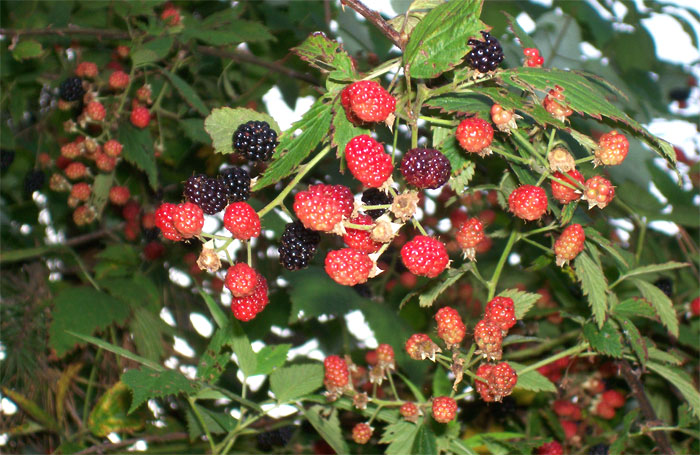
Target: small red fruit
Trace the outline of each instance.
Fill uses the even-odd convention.
[[[553,177],[569,184],[571,186],[567,186],[555,180],[551,180],[551,184],[552,196],[562,204],[566,204],[581,198],[581,193],[578,187],[584,183],[584,176],[577,170],[574,169],[564,174],[558,171],[553,174]]]
[[[225,285],[233,295],[235,297],[246,297],[251,295],[254,291],[258,283],[258,273],[251,267],[248,264],[240,262],[229,268],[227,271],[225,279]]]
[[[573,114],[573,110],[566,105],[565,98],[563,93],[564,89],[556,84],[554,89],[550,90],[543,103],[545,110],[559,120],[564,121],[565,118]]]
[[[516,324],[516,319],[514,305],[514,301],[508,297],[497,296],[488,302],[485,311],[485,315],[484,319],[497,325],[503,332],[507,332],[512,327]]]
[[[427,357],[432,357],[434,353],[440,351],[440,350],[430,338],[428,335],[422,333],[412,334],[405,344],[405,350],[412,359],[417,360],[422,360]]]
[[[331,185],[319,184],[310,186],[307,191],[303,191],[296,194],[293,207],[295,213],[299,219],[307,229],[325,232],[330,232],[339,223],[345,218],[350,216],[354,207],[354,200],[353,195],[349,188],[342,185]]]
[[[409,421],[415,422],[418,417],[419,410],[415,403],[411,402],[406,402],[400,407],[399,411],[402,417]]]
[[[116,158],[110,156],[105,153],[97,152],[95,157],[95,161],[97,168],[104,172],[111,172],[116,166]]]
[[[477,153],[481,156],[485,156],[491,154],[490,146],[493,139],[493,129],[489,123],[482,119],[477,117],[474,117],[463,120],[459,125],[456,132],[456,137],[461,147],[471,153]]]
[[[342,388],[348,385],[349,381],[349,370],[346,361],[337,355],[332,355],[325,358],[324,362],[325,374],[324,383],[327,388]]]
[[[130,119],[131,123],[135,126],[142,129],[147,127],[150,122],[150,113],[148,109],[144,107],[138,106],[140,107],[134,107],[131,112]]]
[[[578,427],[577,423],[569,420],[561,419],[560,418],[559,422],[561,426],[564,431],[566,439],[570,440],[575,437],[578,431]]]
[[[104,106],[100,102],[96,101],[91,101],[86,107],[85,111],[88,117],[95,121],[99,122],[105,119],[106,113]]]
[[[251,295],[244,297],[235,297],[232,299],[231,308],[235,318],[241,321],[246,322],[252,320],[259,313],[263,310],[268,303],[268,287],[266,279],[258,273],[257,285]]]
[[[609,405],[614,408],[619,408],[625,405],[626,400],[624,395],[620,392],[616,390],[608,390],[603,393],[601,397],[602,401],[603,401]]]
[[[615,130],[613,130],[608,133],[602,135],[599,140],[598,147],[595,152],[595,157],[594,164],[598,165],[602,164],[612,166],[621,164],[627,156],[629,148],[629,143],[626,137]]]
[[[514,190],[509,196],[508,202],[510,211],[521,219],[531,221],[539,219],[547,210],[547,199],[546,192],[542,188],[531,185],[522,185]]]
[[[401,254],[402,262],[410,272],[416,275],[432,278],[436,277],[449,265],[449,258],[444,244],[438,240],[432,237],[422,235],[418,235],[410,241],[403,245],[401,249]]]
[[[466,328],[459,313],[454,308],[448,307],[442,307],[435,315],[435,319],[437,322],[437,328],[438,336],[445,341],[448,349],[453,345],[458,345],[463,339],[466,332]]]
[[[453,398],[445,396],[433,398],[432,407],[433,418],[440,423],[447,423],[451,421],[456,417],[457,407],[457,403]]]
[[[70,196],[80,201],[86,201],[89,199],[91,192],[91,186],[87,183],[83,182],[79,182],[72,186]]]
[[[554,250],[556,257],[556,264],[561,267],[577,257],[578,255],[584,248],[585,236],[584,230],[580,224],[572,224],[566,227],[561,235],[556,239],[554,246]]]
[[[513,368],[506,362],[501,362],[493,367],[489,383],[490,387],[496,401],[501,401],[502,398],[511,394],[518,380],[517,374]]]
[[[376,350],[378,363],[385,366],[394,365],[395,361],[395,356],[393,348],[387,344],[379,344]]]
[[[72,160],[80,156],[82,152],[82,148],[79,143],[73,142],[69,142],[61,147],[61,155],[66,158]]]
[[[373,253],[377,251],[381,248],[382,244],[371,239],[371,230],[367,230],[348,228],[346,226],[346,232],[343,236],[344,242],[351,248],[368,253]],[[358,225],[371,226],[374,224],[374,220],[368,215],[360,214],[349,220],[350,223]]]
[[[175,26],[180,24],[181,20],[180,12],[178,8],[174,7],[172,4],[168,3],[161,13],[161,18],[167,25],[171,26]]]
[[[615,194],[615,188],[609,180],[601,176],[594,176],[585,181],[582,199],[588,202],[590,209],[595,206],[603,209],[611,202]]]
[[[369,425],[365,423],[358,423],[353,427],[352,432],[352,437],[355,443],[364,445],[369,441],[372,435],[373,431]]]
[[[224,227],[232,234],[234,238],[247,241],[251,238],[260,236],[261,226],[260,219],[256,211],[247,202],[235,202],[227,205],[224,216]]]
[[[354,124],[358,124],[364,122],[380,122],[386,120],[387,117],[395,111],[396,103],[396,99],[379,84],[373,81],[357,81],[347,86],[341,93],[341,103],[345,110],[348,120]]]
[[[155,240],[150,242],[144,246],[143,253],[145,258],[150,261],[154,261],[161,257],[165,252],[165,246],[160,242]]]
[[[95,78],[98,73],[98,68],[96,64],[92,62],[82,62],[77,65],[75,72],[76,76],[83,78]]]
[[[201,233],[204,221],[202,209],[195,204],[188,202],[178,204],[173,215],[173,223],[178,232],[182,235],[183,238],[190,238]]]
[[[544,62],[544,58],[540,54],[538,49],[534,48],[524,48],[523,53],[526,58],[524,65],[528,67],[541,67]]]
[[[579,406],[569,401],[565,400],[556,400],[553,404],[553,409],[556,414],[561,417],[565,417],[569,418],[573,420],[581,420],[581,410]]]
[[[596,406],[595,413],[600,417],[604,419],[609,420],[615,417],[616,412],[614,407],[604,401],[600,401]]]
[[[476,247],[484,238],[484,227],[482,221],[477,218],[469,218],[460,226],[456,234],[456,238],[457,242],[464,252],[465,256],[471,260],[475,260]]]
[[[327,273],[333,280],[342,285],[353,286],[366,282],[374,267],[374,263],[367,253],[350,248],[345,248],[340,250],[329,251],[325,260],[325,269]]]
[[[125,186],[113,186],[109,192],[109,199],[111,203],[118,206],[122,206],[126,204],[130,197],[130,193],[129,189]]]
[[[513,117],[513,112],[505,109],[499,104],[493,104],[490,111],[492,122],[498,126],[508,124]]]
[[[109,78],[109,86],[113,89],[117,90],[121,90],[125,88],[129,83],[129,75],[123,71],[118,70],[112,73]]]
[[[560,443],[556,441],[551,441],[553,442],[546,443],[537,448],[537,455],[563,455],[564,451]]]
[[[345,148],[345,157],[347,161],[350,172],[366,187],[380,187],[391,175],[393,168],[390,154],[385,153],[383,145],[367,135],[361,135],[355,137],[348,142]]]
[[[697,297],[691,301],[690,306],[691,315],[696,317],[700,315],[700,297]]]
[[[474,339],[479,349],[475,353],[482,355],[490,360],[500,360],[502,356],[502,343],[503,335],[500,327],[496,324],[486,320],[480,320],[474,328]]]
[[[64,171],[66,176],[71,180],[76,180],[81,178],[85,176],[87,172],[87,168],[83,163],[77,162],[73,162],[66,167]]]
[[[103,150],[105,154],[111,157],[115,158],[120,156],[123,147],[121,143],[114,139],[107,141],[103,146]]]
[[[156,221],[156,225],[162,232],[165,238],[174,241],[178,241],[182,240],[182,236],[175,227],[173,219],[177,206],[171,203],[162,203],[155,212]],[[129,203],[125,208],[129,207]],[[125,218],[129,219],[126,215]]]

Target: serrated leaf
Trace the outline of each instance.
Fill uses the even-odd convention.
[[[482,1],[478,0],[454,0],[438,6],[431,10],[416,26],[412,32],[404,52],[404,65],[408,73],[414,78],[434,78],[460,64],[470,48],[465,45],[470,37],[476,37],[480,31],[487,28],[479,19],[481,11]]]
[[[509,289],[501,292],[498,295],[502,297],[510,297],[514,302],[516,319],[520,320],[524,318],[527,313],[536,302],[543,297],[537,293],[530,293],[516,289]]]
[[[658,317],[656,312],[647,301],[637,298],[625,300],[615,305],[612,309],[614,315],[626,318],[641,317],[657,320]]]
[[[696,417],[700,418],[700,394],[694,385],[691,377],[685,372],[677,368],[663,365],[653,361],[649,361],[647,367],[658,374],[669,382],[679,390],[691,408],[693,413]]]
[[[396,16],[387,22],[393,29],[400,33],[403,33],[409,36],[415,27],[425,16],[432,9],[444,3],[444,0],[413,0],[405,13],[401,13],[401,11],[394,6],[396,11],[400,13]]]
[[[336,155],[339,158],[343,157],[346,144],[354,137],[365,134],[370,134],[370,130],[366,128],[356,126],[348,120],[343,107],[340,101],[340,96],[337,96],[333,104],[332,111],[333,118],[332,123],[332,146],[337,148]]]
[[[636,326],[629,319],[617,317],[617,320],[621,327],[623,335],[627,338],[629,347],[633,350],[641,365],[644,366],[649,358],[649,353],[645,342]]]
[[[582,252],[575,258],[575,270],[576,276],[581,284],[582,292],[587,299],[598,327],[602,328],[605,320],[605,314],[607,310],[607,281],[601,269],[590,257],[587,252]]]
[[[212,411],[202,406],[195,404],[197,410],[202,419],[203,423],[211,434],[223,434],[232,431],[235,427],[237,422],[229,413],[217,412]],[[198,437],[205,433],[199,420],[190,406],[186,414],[186,419],[190,440],[193,441]]]
[[[29,40],[22,39],[22,40],[15,44],[12,50],[12,54],[15,59],[19,61],[40,57],[43,52],[42,44],[37,41],[29,39]]]
[[[439,109],[444,113],[459,113],[472,115],[475,114],[482,119],[486,119],[490,118],[490,111],[492,103],[489,103],[486,98],[475,92],[473,94],[467,93],[444,95],[428,99],[425,103],[426,106]]]
[[[128,413],[129,415],[134,411],[143,403],[149,399],[182,393],[188,395],[195,393],[197,389],[196,385],[179,372],[172,370],[167,370],[159,372],[148,368],[143,367],[140,369],[131,369],[122,374],[121,379],[132,391],[133,395],[132,401]]]
[[[249,121],[264,121],[268,123],[272,129],[279,133],[280,127],[270,115],[262,113],[246,108],[234,108],[225,107],[213,109],[204,122],[204,128],[211,138],[214,149],[217,153],[226,154],[234,153],[233,146],[233,135],[239,126]]]
[[[170,36],[164,36],[147,42],[140,47],[131,52],[130,56],[132,63],[136,68],[161,60],[169,53],[174,41],[174,37]]]
[[[452,130],[452,134],[450,134],[441,142],[435,147],[447,157],[450,162],[452,172],[458,172],[470,164],[472,164],[472,162],[466,158],[465,152],[458,145],[454,132],[456,130]]]
[[[326,407],[319,405],[315,405],[307,409],[301,408],[304,415],[308,421],[325,441],[332,447],[335,453],[342,454],[350,453],[347,445],[343,437],[337,410],[333,409],[328,413]],[[328,417],[323,417],[322,414],[328,414]]]
[[[511,30],[516,37],[520,42],[521,48],[537,48],[537,46],[532,38],[522,29],[513,16],[504,11],[501,11],[507,19],[508,24]]]
[[[207,115],[209,111],[206,105],[192,87],[183,79],[177,75],[166,70],[162,70],[186,102],[189,105],[203,115]]]
[[[483,438],[486,437],[493,440],[503,440],[518,439],[526,437],[527,435],[522,433],[512,432],[488,432],[474,435],[469,437],[464,440],[464,444],[470,447],[476,447],[480,446],[484,444]]]
[[[223,349],[229,345],[233,335],[229,326],[223,329],[219,328],[212,337],[206,349],[200,357],[200,362],[197,368],[196,377],[211,384],[216,383],[218,379],[224,371],[231,358],[230,351]]]
[[[622,336],[613,323],[608,319],[600,329],[594,324],[590,322],[586,323],[583,328],[583,332],[584,336],[593,349],[603,354],[617,358],[622,357],[623,346],[622,343]]]
[[[331,73],[329,77],[339,80],[354,80],[356,76],[352,62],[349,56],[341,44],[336,41],[329,38],[321,32],[315,32],[309,36],[298,46],[291,49],[295,54],[312,66],[322,71]]]
[[[619,279],[622,280],[634,276],[651,273],[656,273],[660,272],[689,266],[689,263],[681,263],[673,261],[671,261],[661,264],[655,264],[647,265],[635,268],[624,273]]]
[[[257,365],[257,359],[250,342],[247,336],[238,322],[233,319],[230,324],[231,332],[229,340],[230,345],[236,355],[237,362],[241,370],[246,377],[254,376]]]
[[[518,379],[515,387],[518,388],[535,392],[556,392],[556,386],[548,379],[536,370],[529,371],[521,375],[519,372],[527,366],[516,362],[508,361],[510,365],[518,374]]]
[[[415,438],[419,428],[417,424],[401,420],[386,426],[379,442],[388,445],[384,453],[387,455],[403,455],[411,452]]]
[[[276,369],[270,376],[270,388],[279,402],[284,403],[298,398],[313,392],[322,386],[324,374],[323,366],[317,363],[312,364],[294,365],[287,367]]]
[[[666,327],[673,336],[678,337],[679,331],[679,325],[678,318],[671,300],[658,288],[652,284],[636,278],[631,278],[632,283],[638,288],[645,300],[649,302],[656,311],[662,324]]]
[[[453,169],[453,174],[448,181],[449,187],[459,195],[463,195],[467,189],[476,171],[476,166],[474,162],[468,161],[458,170]]]
[[[639,413],[639,408],[633,409],[626,413],[623,419],[622,426],[617,433],[618,436],[614,442],[609,446],[609,455],[619,455],[623,453],[622,451],[625,447],[626,442],[629,438],[631,428]]]
[[[85,335],[90,335],[98,330],[103,330],[113,323],[123,324],[129,314],[129,308],[119,300],[105,293],[96,290],[90,287],[68,287],[57,294],[53,301],[52,321],[49,330],[49,344],[55,350],[58,357],[62,357],[75,347],[79,342],[75,337],[67,333],[68,330]]]
[[[215,322],[219,328],[224,328],[228,326],[228,318],[221,308],[214,300],[212,296],[200,289],[200,294],[205,302]]]
[[[87,423],[88,427],[93,434],[99,437],[106,437],[109,433],[116,432],[121,432],[132,433],[144,427],[146,421],[139,416],[132,415],[128,415],[129,404],[131,400],[129,390],[125,384],[120,381],[115,384],[102,395],[90,413]]]
[[[327,102],[327,98],[319,98],[300,120],[296,122],[280,136],[279,142],[270,164],[265,172],[252,189],[255,191],[277,182],[290,174],[324,141],[330,131],[332,116],[332,104]],[[295,135],[296,130],[302,130],[299,134]]]
[[[118,133],[118,137],[123,146],[123,151],[122,155],[124,159],[146,173],[150,185],[155,191],[158,187],[158,174],[153,147],[153,141],[149,129],[140,129],[133,126],[129,123],[125,122],[121,124]]]
[[[113,180],[113,173],[108,174],[100,173],[95,177],[92,188],[88,205],[94,207],[98,213],[98,217],[100,217],[109,198],[109,192],[112,186]]]
[[[194,142],[205,144],[211,144],[211,137],[209,136],[204,128],[204,120],[200,118],[191,118],[189,119],[181,119],[179,122],[182,129],[186,136]]]
[[[411,452],[410,453],[425,455],[438,455],[436,436],[430,427],[426,424],[420,425],[416,434]]]
[[[187,26],[186,35],[214,46],[234,45],[246,42],[274,41],[275,37],[270,32],[263,24],[256,22],[252,22],[239,19],[229,18],[230,22],[217,24],[218,26],[225,25],[219,29],[213,29],[204,23],[198,24],[194,27]]]
[[[614,244],[604,237],[595,229],[587,226],[584,230],[586,239],[593,241],[613,256],[619,263],[625,267],[628,267],[628,263],[619,250]]]
[[[438,282],[427,291],[423,293],[419,296],[419,303],[420,307],[430,307],[438,297],[447,289],[459,280],[471,267],[471,263],[467,263],[456,269],[449,269],[442,280]]]
[[[290,344],[281,344],[279,345],[269,345],[264,347],[256,354],[257,362],[255,374],[261,374],[266,375],[271,373],[275,369],[283,365],[286,360],[288,351],[293,346]]]
[[[660,350],[652,345],[647,348],[649,359],[656,360],[660,362],[676,365],[680,365],[683,363],[683,359],[676,356],[668,352]],[[652,341],[647,339],[644,343],[652,344]]]

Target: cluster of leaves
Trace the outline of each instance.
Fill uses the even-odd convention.
[[[172,27],[159,18],[159,9],[148,3],[57,3],[21,4],[3,15],[2,25],[21,30],[78,25],[106,39],[96,43],[91,35],[29,34],[3,46],[1,58],[3,99],[2,147],[16,152],[16,159],[0,182],[2,197],[3,335],[7,356],[0,365],[4,393],[22,410],[10,430],[10,443],[75,453],[115,431],[131,441],[141,438],[172,451],[254,451],[257,434],[288,424],[301,415],[306,422],[292,435],[300,444],[313,445],[319,434],[337,453],[349,453],[348,433],[359,414],[383,423],[378,441],[388,453],[473,453],[483,446],[493,453],[529,453],[548,438],[565,439],[564,431],[548,407],[556,395],[576,396],[575,388],[560,388],[536,370],[566,353],[595,357],[589,366],[571,372],[571,383],[585,383],[606,359],[640,367],[645,394],[630,397],[682,436],[672,442],[679,452],[697,448],[700,401],[696,383],[700,320],[687,318],[687,303],[697,296],[697,212],[692,193],[681,189],[649,151],[675,164],[673,146],[651,135],[642,125],[657,116],[672,117],[662,95],[687,78],[682,68],[628,50],[651,39],[640,21],[650,14],[631,7],[626,18],[635,31],[618,38],[611,23],[585,2],[554,2],[561,12],[527,4],[537,30],[528,37],[513,20],[523,5],[455,1],[417,1],[387,25],[400,35],[401,54],[372,26],[321,2],[178,4],[183,24]],[[75,68],[71,55],[106,66],[117,43],[129,45],[131,66],[161,99],[154,129],[119,128],[127,160],[115,172],[146,211],[180,191],[179,183],[196,170],[212,174],[231,156],[231,134],[243,120],[272,117],[230,105],[262,110],[261,96],[276,85],[290,106],[304,93],[317,98],[300,120],[284,131],[271,165],[258,171],[253,206],[261,207],[283,191],[285,179],[303,170],[306,182],[321,179],[355,186],[348,173],[338,173],[345,143],[369,129],[349,124],[340,102],[340,90],[353,81],[404,71],[392,85],[399,101],[394,136],[378,130],[379,138],[405,151],[420,137],[449,157],[453,171],[447,200],[436,197],[436,218],[446,218],[463,204],[470,213],[489,210],[495,215],[488,232],[495,245],[474,264],[457,265],[435,281],[402,282],[398,266],[360,291],[336,285],[315,262],[308,270],[290,273],[262,254],[256,256],[257,268],[290,284],[275,288],[267,310],[243,328],[220,308],[220,277],[206,276],[193,266],[194,245],[168,245],[166,256],[151,264],[140,259],[144,241],[104,240],[120,229],[121,216],[106,209],[93,233],[72,226],[64,200],[48,193],[34,201],[21,192],[21,180],[40,152],[56,156],[66,114],[52,109],[57,85]],[[397,391],[401,399],[419,401],[451,392],[446,372],[408,358],[402,345],[413,332],[429,330],[433,306],[448,303],[466,314],[467,328],[473,328],[481,311],[471,311],[496,291],[515,299],[520,328],[503,342],[520,375],[513,408],[504,418],[505,405],[463,404],[460,420],[441,426],[427,417],[417,424],[402,421],[397,410],[377,399],[361,412],[345,397],[329,405],[321,394],[323,366],[289,353],[308,341],[311,332],[324,353],[348,353],[357,364],[364,364],[365,345],[348,331],[343,317],[319,317],[360,310],[379,342],[393,345],[402,379]],[[562,208],[550,202],[551,224],[535,234],[505,213],[507,195],[519,184],[536,184],[543,172],[536,158],[557,138],[579,158],[587,158],[596,146],[592,136],[614,126],[630,137],[630,156],[622,166],[609,170],[618,201],[600,214],[572,203]],[[475,114],[487,120],[494,102],[523,116],[531,137],[501,135],[494,144],[494,158],[468,158],[453,139],[458,117]],[[592,418],[595,435],[577,443],[584,447],[615,440],[612,452],[651,450],[656,442],[648,434],[649,416],[632,413],[608,421]],[[501,38],[509,67],[479,80],[462,63],[469,39],[488,27]],[[560,272],[540,244],[550,242],[549,232],[571,222],[586,225],[586,248],[571,266]],[[569,124],[555,119],[542,108],[540,99],[554,85],[562,86],[575,115]],[[548,58],[545,69],[520,67],[522,47],[537,47]],[[209,340],[190,328],[193,313],[207,313],[214,324]],[[580,41],[588,41],[613,63],[578,58]],[[647,228],[650,220],[674,221],[681,232],[674,238]],[[617,240],[610,219],[625,219],[635,227],[628,241]],[[169,343],[173,336],[183,337],[196,353],[194,359],[175,353]],[[262,223],[277,239],[285,224],[275,210]],[[327,145],[337,149],[338,156],[305,168]],[[176,269],[190,275],[195,284],[182,288],[170,280]],[[330,38],[326,14],[335,16],[343,46]],[[287,418],[273,419],[267,413],[278,404],[293,407]],[[664,205],[646,191],[651,179],[667,201]],[[660,278],[673,280],[670,296],[653,284]],[[523,259],[500,274],[511,250]],[[262,387],[248,391],[247,378],[265,377]],[[277,242],[261,238],[255,250],[263,252]],[[25,286],[47,280],[48,270],[61,278],[43,286]],[[611,387],[634,391],[626,381],[611,379]],[[535,291],[544,288],[555,304],[549,307]],[[159,315],[165,307],[175,317],[169,326]],[[487,205],[481,197],[494,190],[497,200]],[[75,241],[47,243],[57,233]],[[47,209],[51,220],[38,224],[41,209]],[[615,439],[621,427],[636,434]],[[250,340],[262,340],[265,346],[255,351]],[[420,114],[439,122],[419,123]],[[250,52],[233,48],[244,41]],[[291,329],[281,336],[272,326]],[[584,173],[597,173],[584,161]],[[150,424],[155,416],[166,429]],[[27,330],[12,330],[19,320]],[[655,82],[649,72],[665,76]],[[156,159],[154,143],[163,149]]]

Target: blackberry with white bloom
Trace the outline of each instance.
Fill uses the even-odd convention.
[[[320,235],[315,231],[305,228],[301,221],[298,220],[286,225],[285,229],[280,239],[280,245],[278,249],[281,263],[287,270],[299,270],[307,267],[314,255],[320,242]]]
[[[266,161],[270,159],[277,145],[277,134],[266,121],[250,121],[239,126],[233,136],[233,147],[240,153],[248,159],[252,161]]]
[[[243,168],[230,167],[221,171],[220,176],[226,187],[228,192],[228,197],[230,202],[242,202],[248,200],[250,196],[250,191],[251,179],[249,173]]]
[[[495,70],[504,59],[504,55],[502,49],[498,40],[490,35],[490,33],[482,31],[483,41],[473,39],[469,39],[468,44],[474,48],[467,54],[467,59],[470,67],[482,73]]]
[[[224,209],[228,202],[228,192],[225,183],[218,179],[208,177],[204,175],[196,175],[189,178],[184,185],[184,195],[188,201],[197,205],[207,214],[212,215],[217,213]]]

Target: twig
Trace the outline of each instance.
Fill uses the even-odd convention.
[[[95,445],[76,453],[76,455],[81,455],[93,453],[101,453],[105,451],[115,450],[124,447],[129,446],[138,442],[143,441],[147,443],[152,442],[166,442],[182,440],[188,438],[188,434],[184,432],[177,432],[161,435],[150,435],[128,439],[123,440],[115,443],[104,443]]]
[[[389,25],[381,16],[378,12],[369,9],[360,0],[341,0],[341,5],[346,5],[361,15],[371,23],[385,36],[394,44],[401,49],[403,49],[405,44],[401,39],[400,34]]]
[[[623,376],[628,384],[638,403],[641,411],[644,416],[649,423],[655,424],[659,421],[651,404],[645,392],[643,384],[633,371],[629,362],[623,359],[618,362]],[[663,431],[652,431],[651,436],[655,441],[660,453],[666,455],[673,455],[674,453],[667,436]]]

